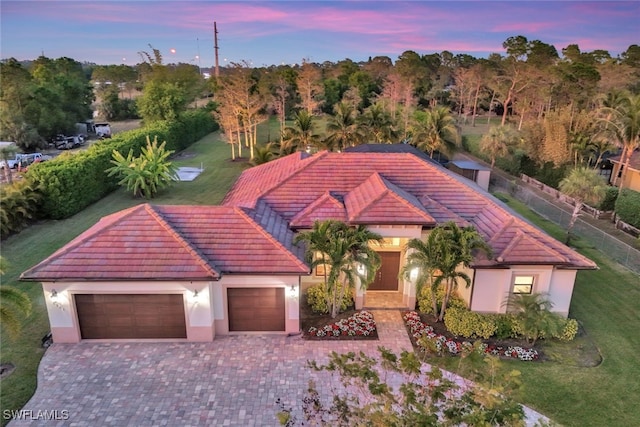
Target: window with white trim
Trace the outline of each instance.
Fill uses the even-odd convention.
[[[515,275],[514,277],[512,293],[516,294],[532,294],[535,281],[535,275]]]

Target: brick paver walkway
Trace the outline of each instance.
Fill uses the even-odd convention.
[[[11,427],[28,425],[93,426],[276,426],[278,407],[274,402],[280,397],[287,406],[293,407],[301,420],[300,403],[310,379],[315,379],[322,394],[331,388],[330,377],[310,371],[305,365],[307,360],[326,361],[330,352],[363,351],[371,356],[377,354],[377,346],[384,346],[398,353],[412,348],[399,311],[373,311],[380,339],[372,341],[306,341],[297,336],[244,335],[221,337],[209,343],[103,343],[55,344],[47,350],[39,369],[37,391],[25,407],[35,417],[39,411],[56,411],[61,418],[68,414],[68,419],[56,421],[12,421]]]

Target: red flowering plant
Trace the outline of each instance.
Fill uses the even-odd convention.
[[[429,346],[439,353],[446,351],[451,354],[455,355],[460,353],[463,349],[470,350],[473,348],[473,344],[467,341],[459,341],[434,332],[434,328],[423,322],[417,312],[413,311],[404,312],[403,318],[410,331],[413,340],[425,351]],[[491,346],[483,343],[478,347],[478,351],[481,351],[485,354],[495,355],[501,357],[515,358],[524,361],[531,361],[539,359],[539,353],[534,349],[527,349],[517,346]]]
[[[336,322],[320,328],[313,327],[309,328],[308,333],[310,336],[321,337],[358,336],[371,336],[376,330],[376,324],[372,314],[367,311],[360,311],[345,319],[342,319]]]

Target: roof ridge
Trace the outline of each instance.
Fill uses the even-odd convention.
[[[310,213],[319,205],[326,200],[328,200],[331,202],[340,206],[344,209],[344,203],[341,203],[336,197],[331,194],[330,189],[324,192],[317,198],[303,209],[294,215],[289,222],[290,224],[294,224],[294,223]]]
[[[350,196],[353,192],[361,188],[361,187],[377,177],[379,182],[385,187],[376,197],[370,199],[356,213],[354,211],[354,216],[351,216],[345,199],[345,208],[347,215],[347,219],[350,221],[354,221],[363,211],[374,203],[381,199],[389,190],[389,189],[385,184],[380,175],[376,170],[364,180],[345,195],[345,198]]]
[[[200,264],[202,264],[206,271],[207,271],[215,277],[220,277],[221,273],[211,266],[208,260],[187,240],[171,225],[161,212],[160,212],[153,206],[148,203],[144,205],[148,213],[168,232],[173,236],[175,240],[185,248],[190,254],[194,256]]]
[[[292,251],[287,248],[277,239],[273,235],[263,228],[261,224],[260,224],[245,211],[250,209],[248,208],[236,206],[232,208],[262,234],[270,241],[275,245],[286,252],[287,256],[295,261],[295,262],[306,270],[310,269],[306,264],[299,259]],[[273,213],[282,219],[274,210]]]
[[[315,163],[328,155],[329,151],[322,151],[314,155],[310,155],[307,157],[301,157],[298,165],[294,171],[286,176],[270,187],[266,190],[262,191],[260,195],[256,199],[256,204],[259,199],[263,198],[272,191],[277,188],[281,186],[284,182],[289,180],[293,177],[299,174],[303,170]],[[305,154],[304,152],[293,153],[292,155],[296,154],[301,156]],[[307,163],[303,161],[308,160]]]
[[[548,246],[537,240],[534,236],[527,234],[521,230],[517,229],[515,234],[516,235],[503,250],[499,255],[504,259],[506,254],[512,250],[518,243],[524,239],[532,239],[536,245],[542,248],[546,252],[552,255],[557,257],[565,263],[570,263],[569,259],[554,249]]]
[[[421,215],[426,218],[426,219],[435,223],[435,219],[429,214],[418,198],[409,192],[394,184],[392,182],[380,175],[382,182],[386,185],[392,196],[399,200],[403,204],[407,206]],[[420,206],[416,206],[413,202],[409,200],[401,193],[404,193],[409,196],[413,198]],[[399,192],[395,190],[401,190]]]

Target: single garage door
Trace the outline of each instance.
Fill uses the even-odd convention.
[[[285,331],[285,292],[284,288],[227,288],[229,320],[229,331]]]
[[[156,294],[152,295],[128,294],[75,294],[75,300],[77,313],[82,339],[170,338],[186,338],[186,328],[183,295],[179,294]]]

